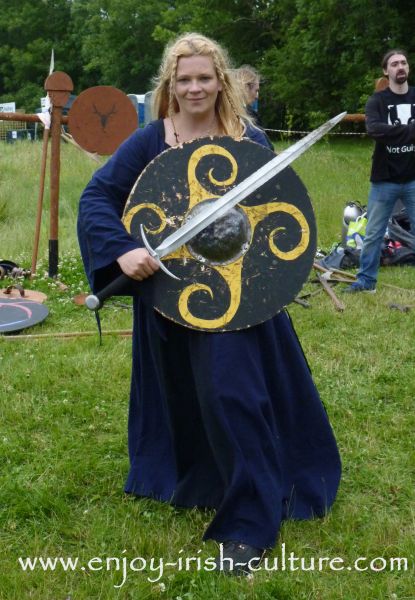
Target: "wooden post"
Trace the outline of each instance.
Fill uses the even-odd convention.
[[[59,196],[60,156],[60,137],[62,117],[62,111],[68,100],[70,93],[73,89],[73,84],[71,79],[66,73],[57,71],[53,73],[46,79],[44,87],[48,94],[52,104],[51,121],[51,149],[50,172],[50,225],[49,248],[49,277],[56,277],[58,273],[58,262],[59,258],[58,241]]]
[[[49,137],[49,129],[45,125],[43,134],[42,155],[41,163],[40,178],[37,211],[35,229],[35,234],[33,251],[32,255],[31,272],[31,277],[36,273],[38,253],[43,205],[45,178],[47,158],[47,153]]]

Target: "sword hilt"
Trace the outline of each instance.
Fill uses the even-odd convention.
[[[85,306],[90,310],[97,311],[102,307],[105,300],[115,295],[122,295],[122,293],[127,291],[127,287],[135,282],[133,279],[124,274],[122,274],[117,277],[109,284],[104,288],[95,294],[88,295],[85,300]]]
[[[163,263],[160,258],[156,251],[151,247],[146,237],[143,224],[140,224],[140,230],[141,236],[146,249],[149,253],[156,261],[161,269],[168,275],[174,279],[179,280],[181,279],[175,275],[170,271],[167,268]]]
[[[89,310],[96,311],[100,310],[104,304],[105,300],[115,295],[128,295],[131,291],[131,285],[137,284],[138,282],[123,273],[117,277],[109,284],[104,288],[95,294],[88,295],[85,300],[85,305]],[[166,268],[155,251],[151,247],[145,235],[142,224],[141,226],[141,233],[144,244],[149,253],[157,262],[162,270],[168,275],[176,280],[180,279]]]

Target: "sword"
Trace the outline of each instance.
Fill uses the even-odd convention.
[[[179,279],[166,268],[161,259],[179,248],[212,223],[221,217],[229,210],[270,180],[293,162],[344,118],[347,113],[343,112],[328,121],[282,152],[249,176],[214,202],[201,209],[198,214],[188,220],[179,228],[161,242],[157,248],[153,249],[146,238],[143,225],[139,226],[144,244],[149,253],[158,263],[161,269],[174,278]],[[85,301],[86,306],[91,310],[98,310],[102,305],[104,300],[121,288],[127,281],[131,282],[131,278],[125,275],[121,275],[108,286],[96,294],[88,296]]]

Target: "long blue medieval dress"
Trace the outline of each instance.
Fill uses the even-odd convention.
[[[273,547],[282,521],[287,518],[305,519],[325,515],[335,499],[341,472],[340,458],[330,424],[288,315],[283,311],[264,323],[240,331],[219,333],[200,332],[183,327],[165,318],[135,296],[131,388],[128,431],[130,469],[125,488],[126,492],[170,502],[183,507],[211,507],[217,510],[203,537],[221,542],[229,540],[246,543],[258,548]],[[141,130],[137,130],[94,175],[81,197],[78,222],[79,241],[86,270],[92,289],[101,289],[120,272],[115,259],[140,245],[126,231],[120,219],[127,199],[138,176],[148,163],[165,149],[163,121],[154,121]],[[266,146],[266,138],[260,130],[248,127],[247,137]]]

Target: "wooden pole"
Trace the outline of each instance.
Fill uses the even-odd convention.
[[[58,240],[59,198],[60,158],[60,133],[62,117],[62,111],[69,98],[70,93],[73,89],[73,84],[71,79],[66,73],[60,72],[54,72],[45,81],[45,89],[48,93],[52,105],[51,120],[51,149],[50,172],[50,225],[49,248],[49,277],[56,277],[58,273],[58,263],[59,259]]]
[[[339,299],[334,292],[332,288],[327,281],[323,276],[318,276],[318,278],[324,290],[329,296],[332,300],[334,304],[336,310],[340,311],[340,312],[344,311],[345,307],[344,303],[341,301]]]
[[[1,340],[28,340],[51,339],[61,339],[85,337],[98,336],[98,331],[77,331],[75,332],[61,332],[38,334],[31,334],[5,335],[1,336]],[[118,335],[124,337],[129,337],[133,334],[131,330],[111,330],[107,331],[103,331],[102,335],[106,336],[113,335]]]
[[[56,277],[58,273],[58,262],[59,258],[58,239],[59,205],[59,189],[60,167],[60,119],[62,112],[62,107],[53,106],[52,110],[51,133],[51,148],[50,171],[50,220],[49,243],[49,277]]]
[[[45,180],[49,134],[49,129],[45,125],[43,133],[42,156],[41,162],[40,177],[38,200],[36,221],[35,228],[35,234],[33,251],[32,255],[31,272],[32,277],[36,272],[39,243],[42,214]]]
[[[61,133],[62,140],[63,139],[67,142],[73,145],[81,151],[87,156],[99,164],[101,164],[101,161],[97,153],[92,153],[88,151],[83,148],[75,141],[71,135],[63,131]]]
[[[42,122],[41,118],[37,114],[15,113],[0,113],[0,121],[7,121],[30,122]],[[62,116],[61,121],[64,124],[68,123],[69,119],[68,116]]]

